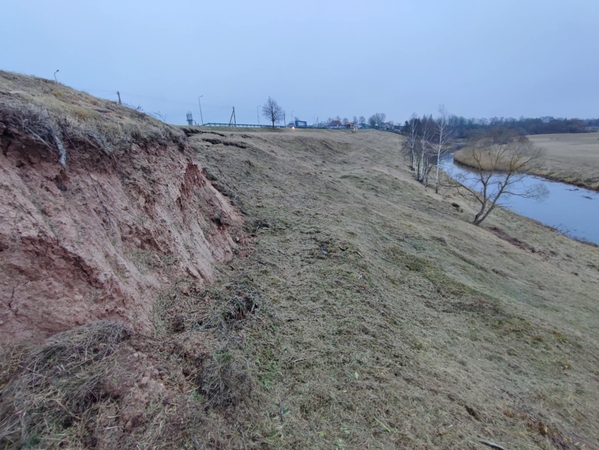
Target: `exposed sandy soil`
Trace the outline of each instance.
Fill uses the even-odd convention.
[[[214,264],[229,261],[245,239],[240,213],[207,181],[202,167],[186,147],[182,149],[174,143],[166,145],[131,145],[126,151],[110,157],[102,153],[70,148],[67,168],[57,165],[57,155],[7,123],[0,123],[0,220],[0,340],[3,344],[40,340],[55,333],[98,319],[122,320],[132,325],[135,331],[148,333],[153,330],[153,309],[157,296],[173,278],[188,274],[201,285],[214,279]]]
[[[534,222],[498,208],[481,228],[472,225],[473,207],[450,191],[437,195],[413,181],[400,154],[401,138],[392,133],[300,130],[271,131],[188,129],[190,148],[159,149],[150,145],[132,150],[121,172],[77,161],[67,168],[65,182],[58,163],[42,157],[20,167],[8,151],[12,176],[1,192],[13,195],[39,222],[83,253],[90,266],[104,269],[125,293],[157,293],[136,303],[120,316],[143,332],[112,322],[97,322],[62,333],[34,346],[6,345],[0,366],[0,446],[11,448],[323,448],[450,448],[489,449],[481,440],[491,441],[510,449],[554,449],[599,448],[599,303],[599,248],[571,240]],[[23,212],[23,229],[6,222],[14,254],[45,276],[50,294],[56,284],[92,290],[94,277],[69,278],[71,254],[55,252],[50,264],[32,259],[20,238],[37,223]],[[121,235],[139,238],[149,235],[178,258],[175,263],[142,271],[128,252],[139,247]],[[210,236],[210,230],[224,234],[204,245],[218,250],[209,262],[210,276],[186,274],[187,266],[200,267],[194,258],[203,241],[189,241],[191,234]],[[243,214],[245,232],[253,246],[235,254],[236,217],[229,201]],[[143,192],[151,192],[163,212],[152,216],[126,181]],[[207,197],[232,218],[228,227],[222,216],[205,215]],[[80,243],[68,233],[77,223],[95,230]],[[208,180],[186,189],[196,178],[195,168],[186,179],[190,160]],[[106,254],[124,259],[130,278],[124,277]],[[162,247],[146,244],[150,261],[163,255]],[[23,283],[38,279],[36,270],[17,272]],[[126,213],[124,207],[146,217],[143,227]],[[188,192],[191,209],[178,206]],[[44,202],[27,206],[27,194]],[[146,317],[147,326],[139,326],[135,314]],[[45,203],[53,216],[40,213]],[[211,228],[193,228],[196,220]],[[21,301],[23,291],[17,290],[13,299]],[[36,181],[23,180],[20,170]],[[52,303],[65,306],[56,295]]]

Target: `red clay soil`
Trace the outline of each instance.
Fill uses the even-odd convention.
[[[212,185],[188,148],[180,144],[141,147],[135,144],[118,156],[102,154],[99,150],[69,148],[66,169],[59,164],[56,152],[31,142],[27,137],[11,135],[8,141],[0,122],[0,277],[0,343],[9,344],[25,341],[38,342],[52,334],[98,319],[121,320],[131,325],[136,332],[148,333],[152,331],[153,306],[161,291],[175,279],[191,275],[201,286],[214,278],[214,264],[229,261],[245,242],[241,214]]]

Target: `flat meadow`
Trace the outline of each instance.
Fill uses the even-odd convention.
[[[528,136],[532,143],[544,150],[544,159],[541,167],[534,173],[550,179],[592,189],[599,190],[599,132],[593,133],[567,134],[549,134]]]

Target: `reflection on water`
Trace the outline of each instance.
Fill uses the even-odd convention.
[[[599,193],[565,184],[527,175],[523,177],[522,182],[513,186],[512,190],[522,192],[534,185],[541,183],[549,193],[542,199],[524,198],[516,196],[506,196],[500,198],[500,204],[519,214],[539,221],[544,224],[555,228],[569,236],[599,244]],[[453,155],[449,155],[441,162],[441,168],[453,178],[468,177],[472,172],[463,167],[453,163]]]

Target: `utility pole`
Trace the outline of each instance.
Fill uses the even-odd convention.
[[[54,73],[55,80],[57,83],[57,76],[56,75],[59,71],[60,70],[56,70]]]
[[[121,92],[117,91],[118,101],[119,105],[123,105],[122,104],[120,93]]]
[[[201,118],[201,122],[203,126],[204,124],[202,110],[201,104],[201,100],[200,99],[204,96],[202,95],[198,97],[199,106]]]
[[[235,107],[232,107],[232,114],[230,119],[229,126],[237,126],[236,122]]]

